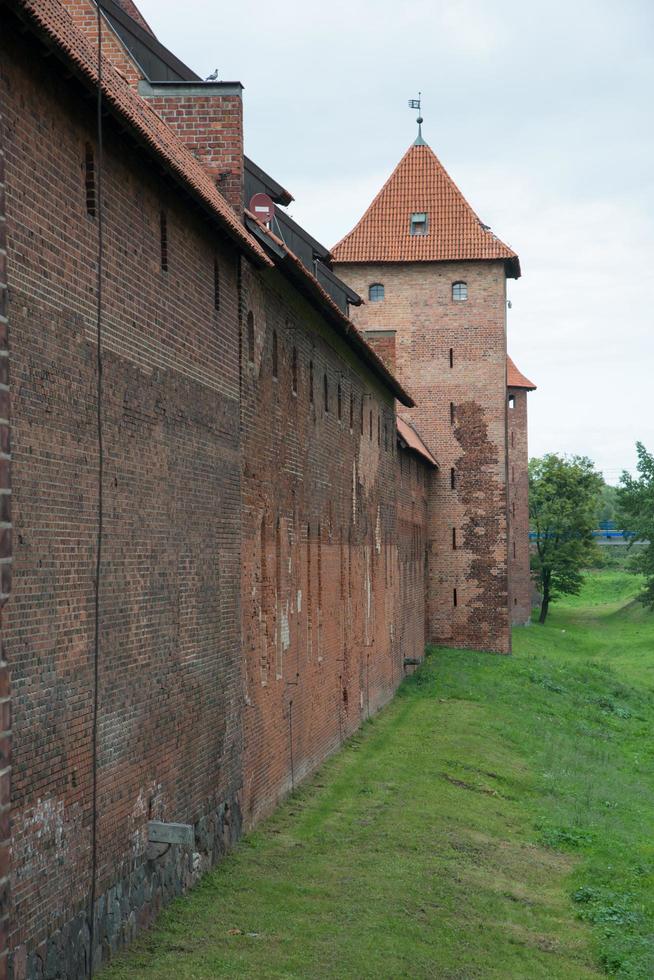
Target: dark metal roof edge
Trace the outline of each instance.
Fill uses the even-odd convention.
[[[189,81],[201,81],[200,77],[187,66],[168,49],[152,34],[147,31],[113,0],[99,0],[100,8],[129,31],[143,44],[147,47],[174,71]]]
[[[139,90],[141,93],[141,87],[145,90],[140,94],[147,94],[149,88],[150,92],[156,88],[177,90],[194,89],[205,92],[209,94],[220,92],[228,94],[240,94],[244,87],[240,81],[227,81],[219,80],[214,81],[192,80],[155,80],[147,79],[139,84]]]
[[[328,259],[332,256],[328,248],[321,243],[310,234],[289,215],[285,212],[280,212],[274,216],[278,219],[283,219],[280,223],[287,223],[291,229],[300,237],[304,238],[318,254],[321,259]]]
[[[352,305],[359,306],[363,304],[362,298],[334,273],[332,269],[323,262],[317,259],[317,264],[321,274],[327,278],[346,293],[348,300]]]
[[[415,402],[386,367],[384,363],[367,343],[356,328],[323,291],[321,286],[315,278],[290,251],[277,244],[255,220],[246,216],[246,227],[254,234],[264,247],[276,257],[275,265],[279,268],[299,287],[299,291],[322,313],[338,333],[368,367],[384,384],[402,404],[408,407],[415,407]]]
[[[244,167],[246,171],[249,170],[252,175],[270,188],[274,192],[271,196],[274,201],[282,206],[286,206],[291,203],[294,199],[291,193],[272,177],[250,158],[244,154]]]

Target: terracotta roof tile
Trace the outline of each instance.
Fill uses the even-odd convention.
[[[397,432],[401,439],[409,449],[420,455],[434,467],[438,469],[438,464],[436,460],[433,456],[412,424],[398,415],[397,418]]]
[[[335,262],[403,262],[502,259],[507,261],[509,275],[517,278],[520,274],[519,261],[515,252],[499,240],[479,219],[429,146],[413,144],[409,149],[356,226],[332,250]],[[410,230],[410,216],[417,212],[426,212],[428,216],[428,232],[424,235],[411,235]]]
[[[201,165],[149,104],[133,90],[107,58],[102,58],[102,90],[106,108],[119,117],[149,149],[215,218],[224,231],[238,246],[261,264],[268,265],[272,264],[260,246],[248,233]],[[59,0],[10,0],[14,8],[27,14],[36,28],[54,44],[86,83],[96,87],[98,82],[97,49],[90,43],[73,22]]]
[[[507,387],[522,388],[532,391],[538,387],[534,384],[519,371],[511,358],[507,355]]]

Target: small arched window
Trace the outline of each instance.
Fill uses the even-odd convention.
[[[254,320],[254,316],[251,310],[247,315],[247,334],[248,360],[252,363],[254,363],[255,351]]]
[[[368,292],[369,301],[379,301],[384,299],[384,285],[380,283],[370,284]]]
[[[274,379],[278,379],[278,341],[277,334],[275,330],[273,330],[272,337],[272,375]]]
[[[452,284],[452,299],[455,301],[465,301],[468,297],[468,291],[467,282],[459,281]]]

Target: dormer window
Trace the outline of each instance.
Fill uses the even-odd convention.
[[[468,291],[466,282],[459,281],[452,284],[452,299],[455,301],[466,301],[468,297]]]
[[[410,234],[413,236],[423,236],[428,234],[428,215],[424,212],[416,212],[411,214],[410,225]]]
[[[383,300],[385,291],[384,289],[384,285],[379,283],[370,284],[368,292],[369,301],[374,302]]]

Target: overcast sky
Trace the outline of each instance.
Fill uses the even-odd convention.
[[[161,41],[204,78],[217,67],[220,79],[243,81],[246,152],[297,198],[288,211],[328,247],[351,228],[415,137],[415,115],[406,101],[423,91],[424,136],[483,221],[520,254],[523,278],[509,282],[509,350],[520,369],[540,387],[530,398],[530,454],[552,451],[588,454],[611,482],[616,482],[622,468],[634,468],[636,439],[654,451],[654,338],[652,330],[652,288],[654,284],[654,4],[649,0],[559,2],[555,0],[437,0],[309,3],[296,0],[221,2],[213,0],[140,0],[139,7]]]

